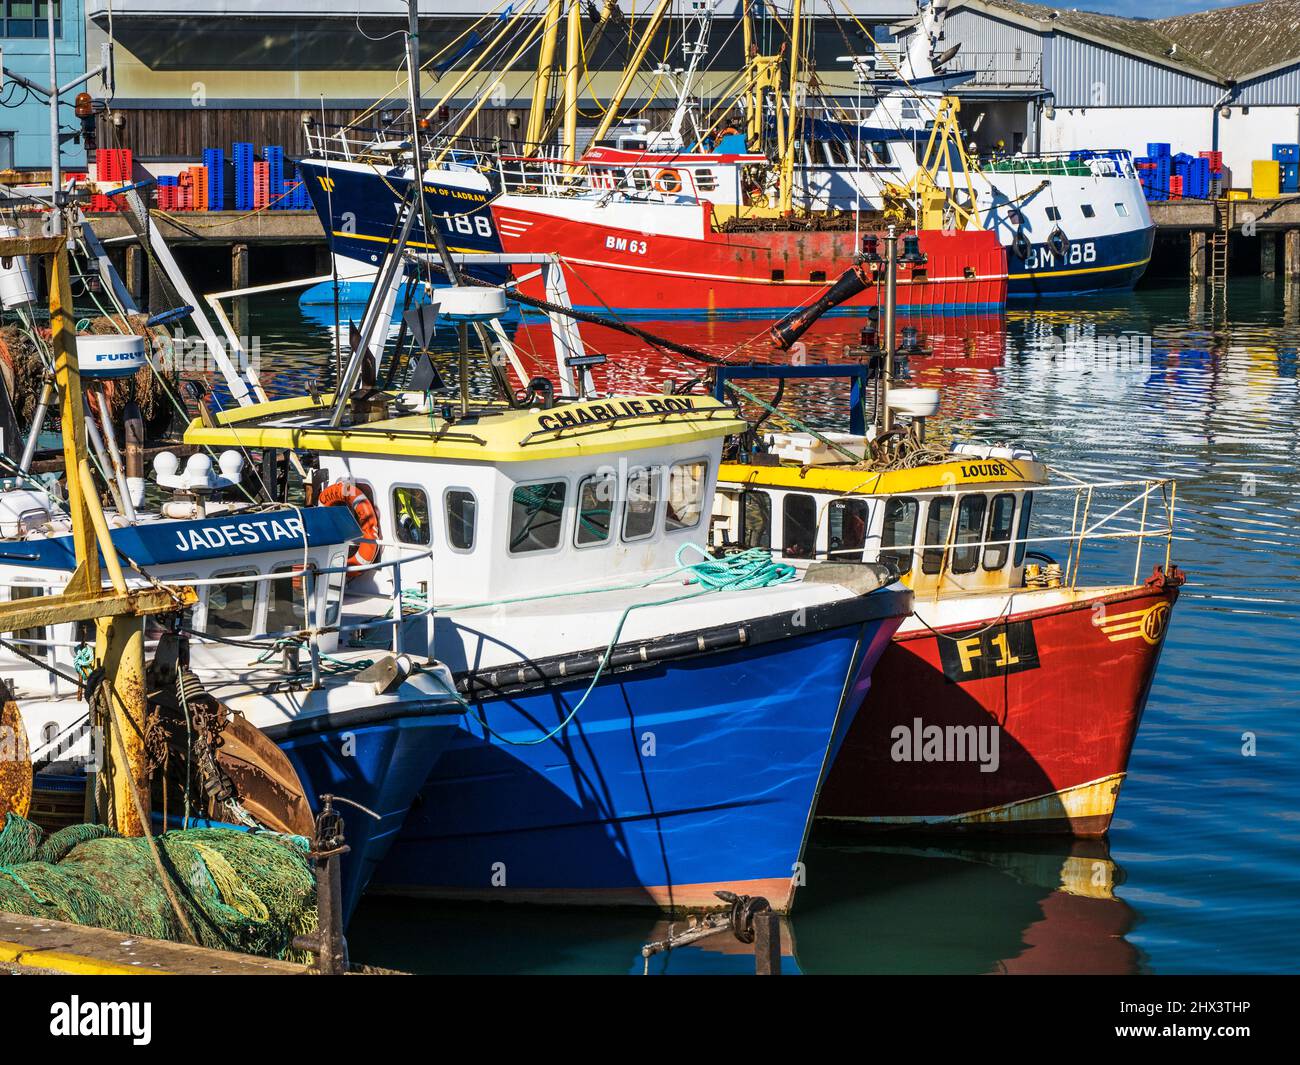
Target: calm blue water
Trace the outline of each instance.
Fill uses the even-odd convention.
[[[787,967],[809,972],[1291,972],[1300,960],[1300,662],[1300,452],[1297,377],[1300,301],[1271,284],[1245,280],[1230,287],[1225,308],[1194,305],[1183,285],[975,321],[932,343],[939,358],[915,360],[917,382],[944,388],[943,429],[977,440],[1024,442],[1058,469],[1093,478],[1178,478],[1176,560],[1191,576],[1175,614],[1108,844],[874,842],[817,835],[808,858],[808,884],[786,929]],[[364,903],[350,934],[355,959],[432,972],[642,972],[640,944],[665,934],[666,925],[651,916],[414,904],[375,899]],[[277,351],[273,388],[298,392],[305,366],[323,366],[331,342],[325,323],[305,321],[291,302],[278,298],[253,305],[252,330]],[[650,972],[744,972],[753,965],[738,943],[722,939],[651,960]],[[607,381],[626,389],[696,373],[600,335],[611,358]],[[672,337],[730,352],[761,334],[759,323],[674,324]],[[861,323],[840,317],[810,336],[812,352],[837,351]],[[839,397],[816,393],[794,398],[809,419],[828,425]],[[1102,551],[1090,564],[1118,575],[1115,553]],[[523,333],[523,347],[540,342],[536,330]]]

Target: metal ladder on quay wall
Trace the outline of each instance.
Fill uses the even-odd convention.
[[[1226,287],[1228,271],[1228,248],[1233,214],[1231,201],[1221,197],[1214,200],[1215,215],[1214,220],[1214,228],[1209,237],[1209,281],[1212,292],[1216,294]]]

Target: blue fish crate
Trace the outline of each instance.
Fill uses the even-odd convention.
[[[1153,159],[1164,158],[1169,158],[1171,153],[1171,144],[1163,142],[1149,142],[1147,145],[1147,156]]]

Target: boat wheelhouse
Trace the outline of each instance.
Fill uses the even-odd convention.
[[[447,405],[429,393],[387,392],[367,400],[368,418],[331,428],[329,397],[287,400],[220,414],[215,427],[191,424],[188,442],[295,451],[318,466],[318,480],[364,510],[374,539],[428,549],[431,567],[377,572],[355,580],[356,593],[431,609],[440,653],[468,710],[375,883],[403,894],[575,904],[647,904],[668,908],[717,905],[716,889],[763,895],[780,910],[790,906],[815,798],[871,670],[909,607],[910,595],[877,566],[813,567],[800,578],[758,556],[720,564],[703,550],[724,437],[742,427],[730,408],[705,395],[588,397],[559,406]]]

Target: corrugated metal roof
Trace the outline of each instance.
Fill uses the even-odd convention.
[[[1255,3],[1203,11],[1160,20],[1151,24],[1181,47],[1193,51],[1206,63],[1226,77],[1238,80],[1282,66],[1300,62],[1300,0],[1265,0]]]
[[[1149,21],[1023,2],[1019,0],[957,0],[950,8],[984,9],[996,17],[1001,11],[1018,21],[1031,23],[1044,32],[1054,31],[1083,37],[1197,76],[1209,76],[1219,81],[1239,80],[1300,61],[1300,0],[1270,0]]]

